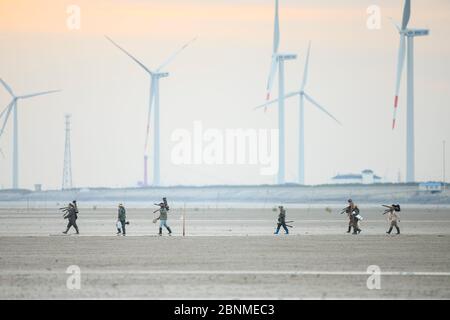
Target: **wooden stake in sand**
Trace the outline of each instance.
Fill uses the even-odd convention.
[[[186,206],[184,203],[183,214],[183,238],[185,235],[185,214]]]

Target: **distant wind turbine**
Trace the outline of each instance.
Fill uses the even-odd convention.
[[[13,115],[13,167],[12,178],[13,176],[12,187],[16,190],[19,186],[19,172],[18,163],[19,159],[18,144],[18,110],[17,105],[18,101],[22,99],[26,99],[38,96],[43,95],[59,92],[61,90],[55,90],[36,93],[18,96],[16,96],[8,84],[4,80],[0,78],[0,82],[3,86],[9,93],[12,97],[12,100],[2,112],[0,115],[0,122],[3,117],[3,123],[0,130],[0,139],[3,134],[9,118],[12,111]]]
[[[275,16],[274,29],[273,50],[270,71],[268,79],[266,101],[269,101],[274,80],[278,69],[279,71],[279,86],[278,93],[279,97],[278,104],[278,116],[279,138],[279,153],[278,157],[279,161],[279,165],[277,181],[278,184],[284,184],[285,180],[285,127],[284,96],[285,98],[284,89],[284,61],[297,59],[297,55],[293,54],[283,54],[278,52],[280,40],[279,13],[279,5],[278,0],[275,0]]]
[[[409,29],[408,26],[411,14],[411,0],[405,0],[402,23],[401,26],[396,26],[400,35],[400,43],[399,47],[397,71],[394,105],[394,112],[392,125],[392,129],[395,129],[400,87],[406,52],[407,52],[407,147],[407,165],[406,182],[415,182],[415,152],[414,123],[414,37],[429,35],[429,30],[425,29]],[[407,51],[406,49],[406,39],[407,41]]]
[[[309,95],[305,92],[305,88],[307,84],[308,78],[311,43],[309,43],[308,50],[306,58],[305,66],[303,78],[299,91],[292,92],[284,96],[285,99],[290,97],[299,96],[300,100],[299,109],[299,143],[298,176],[298,180],[299,184],[304,185],[305,183],[305,149],[304,118],[304,101],[305,99],[321,111],[327,115],[340,125],[341,124],[337,119],[318,103]],[[255,108],[264,108],[279,101],[279,99],[275,99]]]
[[[154,112],[154,122],[155,126],[154,131],[155,135],[154,142],[154,156],[153,185],[156,186],[160,185],[160,136],[159,93],[159,80],[169,76],[169,73],[160,71],[175,59],[174,58],[193,42],[197,39],[195,38],[191,40],[174,53],[163,63],[159,66],[156,70],[152,71],[131,54],[121,47],[110,38],[105,36],[110,42],[128,56],[150,75],[151,80],[149,105],[147,121],[146,134],[144,150],[144,174],[143,185],[148,186],[147,166],[148,158],[148,141],[150,130],[150,126],[152,109],[153,103],[155,107]]]

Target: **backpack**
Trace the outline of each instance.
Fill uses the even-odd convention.
[[[165,196],[163,199],[164,205],[167,211],[171,210],[169,208],[168,202],[167,204],[167,199]]]

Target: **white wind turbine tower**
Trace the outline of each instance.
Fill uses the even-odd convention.
[[[12,100],[2,112],[0,115],[0,119],[4,117],[2,126],[0,130],[0,139],[3,134],[11,112],[13,112],[13,160],[12,183],[12,189],[18,189],[19,185],[19,171],[18,164],[19,160],[18,139],[18,110],[17,105],[19,100],[26,99],[38,96],[58,92],[61,90],[55,90],[36,93],[18,96],[16,96],[8,84],[0,78],[0,82],[13,98]]]
[[[197,39],[195,38],[191,40],[174,53],[162,64],[154,71],[151,70],[110,38],[105,36],[110,42],[127,55],[149,74],[151,79],[149,104],[144,151],[144,177],[143,182],[144,186],[148,185],[147,169],[148,155],[148,140],[150,132],[150,127],[152,108],[154,103],[154,147],[153,154],[154,158],[153,183],[154,187],[160,185],[160,113],[159,106],[160,102],[159,97],[159,80],[169,76],[169,73],[160,71],[169,64],[176,56],[193,42]]]
[[[305,92],[305,88],[308,80],[309,62],[311,43],[309,43],[308,50],[306,58],[305,66],[303,78],[299,91],[292,92],[284,96],[285,99],[290,97],[299,96],[299,148],[298,171],[298,183],[304,186],[305,182],[305,142],[304,125],[305,121],[304,112],[304,105],[305,99],[321,111],[325,113],[340,125],[341,124],[337,119],[318,103],[309,95]],[[275,99],[255,108],[265,108],[270,105],[279,101],[279,99]]]
[[[297,59],[297,55],[293,54],[284,54],[278,52],[280,40],[279,15],[279,7],[278,0],[275,0],[275,14],[274,31],[273,50],[270,71],[267,86],[267,93],[266,100],[269,101],[273,83],[276,75],[277,69],[279,70],[279,74],[278,78],[279,82],[278,96],[280,97],[278,101],[278,112],[279,146],[279,156],[278,154],[279,165],[277,181],[278,184],[284,184],[285,180],[285,128],[284,95],[284,61]]]
[[[410,19],[411,11],[411,0],[405,0],[402,23],[401,26],[396,26],[400,34],[400,44],[399,48],[395,96],[394,105],[394,113],[392,127],[395,130],[396,122],[396,118],[400,86],[406,54],[407,52],[407,152],[407,159],[406,182],[415,182],[415,158],[414,117],[414,37],[429,35],[429,30],[425,29],[411,29],[407,27]]]

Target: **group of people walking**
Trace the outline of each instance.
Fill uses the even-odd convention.
[[[360,214],[360,210],[356,204],[354,203],[352,199],[348,199],[348,206],[341,211],[341,214],[346,213],[349,220],[347,232],[356,235],[360,234],[362,230],[360,226],[360,221],[364,220]],[[400,212],[400,205],[394,204],[390,206],[384,205],[386,209],[383,215],[388,214],[389,230],[385,233],[390,234],[395,226],[398,236],[400,233],[400,229],[398,224],[400,220],[398,212]],[[285,234],[289,234],[289,229],[287,228],[293,226],[287,225],[286,218],[286,211],[283,206],[279,206],[279,212],[277,226],[274,234],[278,234],[282,226],[285,231]],[[287,222],[293,222],[292,220]]]
[[[349,220],[348,225],[347,233],[351,233],[353,228],[353,233],[351,234],[357,235],[361,233],[360,221],[364,218],[360,215],[360,210],[353,200],[349,198],[348,202],[348,206],[341,211],[341,214],[346,213]],[[163,226],[167,229],[169,236],[172,235],[172,230],[167,224],[169,208],[166,198],[163,198],[163,202],[155,204],[160,207],[152,213],[159,213],[159,216],[153,220],[153,224],[159,222],[159,231],[158,235],[162,237]],[[79,229],[76,222],[78,218],[78,208],[76,200],[74,200],[65,207],[60,209],[64,214],[63,218],[68,220],[67,229],[62,233],[67,234],[71,227],[75,228],[76,234],[79,234]],[[400,205],[394,204],[390,206],[384,205],[386,209],[383,215],[388,214],[389,229],[386,233],[390,235],[394,227],[399,235],[400,233],[400,229],[398,224],[400,220],[398,213],[400,210]],[[127,221],[126,210],[123,204],[121,202],[118,206],[118,214],[116,223],[117,235],[126,236],[126,225],[129,225],[129,221]],[[286,221],[286,209],[282,206],[278,206],[279,212],[276,230],[275,230],[274,234],[279,234],[281,227],[284,229],[286,235],[290,233],[288,228],[293,226],[286,223],[291,223],[294,221]]]
[[[63,212],[63,218],[68,220],[68,224],[66,229],[62,234],[67,234],[70,228],[73,226],[77,234],[79,234],[79,229],[76,222],[79,213],[76,200],[74,200],[65,207],[59,209]],[[169,207],[166,198],[163,198],[163,202],[156,204],[160,207],[152,213],[159,212],[159,216],[152,221],[156,223],[159,219],[160,223],[158,236],[162,236],[163,226],[167,229],[169,236],[172,234],[172,229],[167,225]],[[116,223],[117,233],[118,237],[119,235],[126,236],[126,225],[129,225],[130,223],[127,219],[125,206],[121,203],[118,206],[118,214]]]

